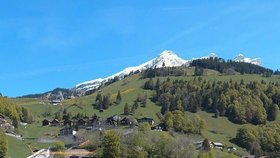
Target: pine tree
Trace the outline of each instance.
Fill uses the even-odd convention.
[[[131,109],[130,113],[133,114],[135,113],[136,108],[134,104],[133,105],[131,108]]]
[[[208,151],[212,150],[211,149],[209,140],[206,138],[203,142],[202,144],[203,150]]]
[[[138,109],[139,105],[137,100],[135,100],[133,106],[134,108],[135,106],[135,110]]]
[[[116,104],[120,104],[122,100],[121,94],[119,90],[116,98]]]
[[[66,115],[67,113],[67,109],[63,109],[63,114]]]
[[[126,102],[124,109],[124,113],[125,115],[129,115],[130,111],[128,104]]]
[[[152,78],[150,78],[146,83],[145,81],[144,88],[145,89],[153,90],[154,88],[154,83]]]
[[[157,91],[160,87],[160,82],[159,77],[156,82],[155,88]]]
[[[104,96],[103,99],[103,107],[104,109],[108,109],[109,107],[109,97],[108,96]]]
[[[204,69],[197,66],[195,67],[194,76],[202,76],[204,72]]]
[[[141,102],[142,103],[142,107],[146,107],[147,105],[147,94],[145,94],[144,97]]]
[[[103,98],[101,94],[99,92],[96,97],[95,104],[94,104],[96,108],[99,108],[100,110],[100,107],[103,107]]]

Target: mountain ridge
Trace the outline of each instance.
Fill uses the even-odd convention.
[[[189,66],[192,61],[200,59],[215,58],[219,58],[217,57],[219,56],[214,53],[210,53],[208,56],[204,56],[199,58],[193,58],[189,60],[184,59],[177,56],[173,51],[169,50],[165,50],[157,57],[144,63],[137,66],[125,68],[125,69],[117,73],[105,78],[99,78],[92,80],[87,81],[80,83],[75,86],[75,89],[88,91],[89,90],[97,89],[103,84],[116,77],[119,79],[125,78],[123,77],[130,74],[134,72],[146,70],[146,69],[155,67],[159,68],[164,66],[168,67]],[[261,65],[261,59],[259,58],[252,59],[248,58],[244,58],[246,57],[240,53],[234,60],[236,62],[241,62],[250,63],[256,65]]]

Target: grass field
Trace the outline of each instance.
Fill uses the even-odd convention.
[[[31,151],[26,143],[22,141],[12,137],[8,136],[7,135],[8,149],[8,158],[23,158],[28,156],[32,154],[32,151]]]
[[[43,137],[47,135],[55,135],[58,131],[59,128],[41,127],[41,122],[45,117],[41,116],[46,110],[50,110],[53,114],[64,108],[73,115],[80,113],[89,116],[96,114],[101,117],[108,117],[114,115],[119,115],[123,114],[124,105],[127,103],[131,106],[139,93],[145,93],[149,96],[151,96],[153,92],[148,90],[143,90],[142,87],[148,79],[140,79],[140,75],[135,75],[121,80],[103,88],[100,93],[103,95],[110,93],[113,99],[115,98],[119,89],[121,92],[122,100],[121,104],[112,106],[108,109],[101,113],[96,109],[94,109],[92,105],[95,101],[97,93],[75,99],[65,100],[61,106],[55,106],[43,103],[37,99],[14,99],[18,104],[27,108],[33,113],[36,122],[26,127],[26,128],[20,126],[19,131],[24,137],[29,137],[34,138]],[[242,125],[235,124],[231,122],[225,117],[214,118],[213,114],[202,111],[197,112],[207,123],[207,130],[203,133],[203,137],[207,138],[212,141],[220,142],[228,146],[233,146],[237,147],[236,145],[231,143],[229,140],[235,137],[237,131]],[[280,82],[279,76],[274,76],[270,78],[266,78],[259,75],[239,75],[225,76],[213,70],[206,70],[206,76],[202,76],[202,79],[214,81],[227,81],[231,80],[239,82],[242,78],[246,82],[256,81],[260,82],[263,80],[267,82]],[[157,123],[160,121],[156,114],[156,113],[160,111],[160,107],[149,100],[146,108],[140,107],[137,109],[134,115],[136,118],[145,117],[149,117],[154,118]],[[31,146],[32,149],[49,147],[52,144],[42,144],[29,140],[24,143],[13,140],[13,138],[9,138],[9,149],[14,148],[17,144],[21,144],[22,148],[19,150],[23,150],[27,153],[22,152],[22,156],[28,154],[27,145]],[[178,77],[172,76],[168,77],[173,80],[190,80],[194,79],[193,72],[193,68],[188,68],[188,72],[189,76],[184,76]],[[160,81],[166,80],[167,77],[159,77]],[[240,152],[244,152],[243,149],[239,149]],[[9,154],[18,154],[16,153],[11,153],[9,150]],[[155,83],[157,78],[153,79]],[[49,116],[50,119],[55,116]],[[75,103],[79,106],[74,106]]]

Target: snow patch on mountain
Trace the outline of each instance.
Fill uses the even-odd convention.
[[[250,59],[252,58],[246,58],[243,54],[239,54],[239,56],[238,54],[234,61],[239,62],[251,63],[252,64],[259,65],[260,67],[261,63],[261,59],[259,58]]]
[[[210,53],[208,56],[204,56],[199,58],[192,58],[191,62],[192,61],[200,59],[205,59],[214,58],[218,58],[218,55],[214,53]]]

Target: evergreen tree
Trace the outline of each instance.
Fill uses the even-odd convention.
[[[108,109],[109,107],[109,97],[108,96],[104,96],[103,99],[103,107],[104,109]]]
[[[120,104],[122,100],[122,99],[120,91],[118,91],[116,99],[116,104]]]
[[[131,109],[130,113],[133,114],[135,113],[136,108],[134,104],[133,104],[131,108]]]
[[[154,88],[154,83],[152,78],[150,78],[146,83],[145,81],[144,88],[145,89],[153,90]]]
[[[124,113],[125,115],[129,115],[130,111],[128,104],[126,103],[124,107]]]
[[[142,101],[141,100],[142,106],[142,107],[146,107],[147,105],[147,94],[145,94],[145,95]]]
[[[208,151],[212,150],[211,149],[209,140],[206,138],[203,142],[202,144],[203,150]]]
[[[96,108],[99,108],[100,110],[100,107],[103,107],[103,98],[101,94],[99,92],[96,97],[95,104],[94,104]]]
[[[197,66],[195,67],[194,76],[202,76],[204,72],[204,69]]]
[[[135,100],[133,106],[134,107],[136,108],[134,109],[138,109],[139,105],[137,100]]]
[[[67,109],[63,109],[63,114],[66,115],[67,113]]]
[[[159,77],[156,82],[155,88],[157,91],[160,87],[160,82]]]

